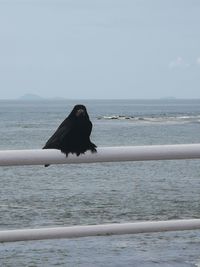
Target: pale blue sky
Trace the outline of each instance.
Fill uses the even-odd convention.
[[[34,93],[46,97],[85,98],[157,98],[171,96],[182,98],[200,98],[200,0],[76,0],[0,0],[0,98],[15,98],[27,93]]]

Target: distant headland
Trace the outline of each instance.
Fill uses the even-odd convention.
[[[22,95],[22,96],[18,98],[18,100],[31,101],[35,101],[50,100],[65,100],[65,98],[61,97],[56,97],[48,98],[42,97],[36,94],[26,94]]]

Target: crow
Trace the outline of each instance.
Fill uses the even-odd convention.
[[[85,105],[75,105],[73,109],[69,115],[61,124],[56,131],[49,139],[46,143],[43,149],[57,149],[64,153],[67,157],[69,153],[75,154],[78,156],[85,153],[89,149],[92,153],[96,152],[96,145],[90,141],[90,136],[92,129],[92,124],[90,120]],[[46,168],[50,165],[45,165]]]

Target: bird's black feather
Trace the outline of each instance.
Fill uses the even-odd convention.
[[[90,141],[90,136],[92,129],[92,124],[90,120],[85,105],[76,105],[73,109],[69,115],[61,124],[53,135],[49,139],[46,143],[43,149],[58,149],[67,156],[70,153],[74,153],[78,156],[83,153],[85,153],[88,149],[92,152],[96,152],[96,145]],[[44,166],[49,166],[48,164]]]

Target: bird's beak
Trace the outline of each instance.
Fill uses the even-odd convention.
[[[85,111],[82,109],[78,109],[76,112],[76,116],[79,117],[80,116],[84,116],[85,115]]]

